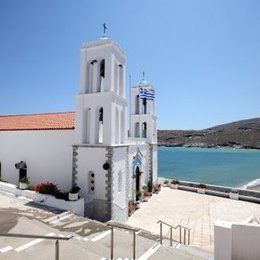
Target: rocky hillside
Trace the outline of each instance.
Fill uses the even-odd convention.
[[[260,118],[255,118],[253,119],[243,120],[221,125],[206,129],[200,130],[158,130],[158,139],[159,145],[170,146],[200,147],[223,147],[246,148],[251,148],[260,149]]]

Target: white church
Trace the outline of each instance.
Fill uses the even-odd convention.
[[[58,185],[61,190],[68,191],[73,185],[81,188],[80,195],[85,201],[85,215],[101,221],[114,220],[124,222],[128,217],[128,202],[135,200],[136,192],[149,182],[157,183],[157,132],[155,110],[154,90],[153,86],[143,79],[140,84],[131,87],[130,118],[126,117],[127,107],[125,84],[126,56],[122,48],[113,40],[103,36],[100,40],[84,44],[81,49],[81,76],[79,93],[76,97],[76,112],[21,115],[0,116],[0,177],[9,183],[18,184],[20,178],[26,176],[32,185],[48,181]],[[14,166],[19,163],[19,169]]]

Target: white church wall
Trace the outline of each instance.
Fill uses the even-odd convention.
[[[106,162],[107,158],[105,157],[106,153],[106,149],[103,147],[87,147],[81,146],[83,147],[79,147],[78,152],[77,162],[78,166],[77,183],[81,190],[80,194],[85,197],[86,196],[104,200],[105,196],[106,190],[105,191],[106,183],[105,185],[106,178],[105,178],[107,171],[103,169],[103,164]],[[89,172],[93,172],[95,175],[95,188],[94,192],[89,191]]]
[[[71,182],[72,178],[71,174],[72,170],[72,145],[74,137],[74,130],[39,130],[35,131],[0,131],[0,158],[2,170],[2,177],[8,182],[15,184],[17,184],[19,179],[19,173],[14,164],[21,161],[25,161],[27,165],[27,176],[29,177],[30,183],[34,185],[39,183],[48,181],[57,184],[60,189],[67,190],[71,187]]]
[[[113,219],[116,221],[121,222],[125,222],[127,219],[128,210],[127,197],[126,191],[127,189],[126,184],[127,186],[127,180],[128,178],[126,170],[127,168],[126,162],[127,154],[127,147],[116,147],[115,149],[114,147],[113,162],[113,178],[114,182],[113,187]]]
[[[158,147],[157,145],[153,145],[153,155],[152,153],[153,161],[153,181],[154,183],[158,181]]]

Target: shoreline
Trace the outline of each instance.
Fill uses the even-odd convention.
[[[167,177],[158,176],[158,183],[162,184],[165,180],[168,180],[170,183],[172,180],[176,180],[181,183],[179,184],[182,185],[192,186],[194,187],[200,184],[205,184],[206,186],[218,189],[220,189],[224,190],[224,189],[236,192],[240,190],[241,191],[256,192],[260,194],[260,179],[256,179],[252,181],[251,181],[245,185],[237,187],[228,186],[222,185],[212,184],[201,182],[201,183],[193,181],[188,181],[176,179],[172,178],[173,179],[165,178]]]
[[[214,149],[223,149],[228,148],[226,149],[243,150],[260,150],[260,147],[256,147],[240,146],[210,146],[190,145],[182,145],[166,144],[160,143],[159,142],[158,147],[165,147],[182,148],[197,148]]]

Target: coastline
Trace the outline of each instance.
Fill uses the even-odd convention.
[[[260,147],[248,146],[241,146],[237,145],[231,146],[222,146],[216,145],[218,146],[212,145],[206,145],[188,144],[175,144],[159,143],[158,146],[161,147],[173,147],[178,148],[176,147],[191,148],[207,148],[212,149],[210,148],[223,149],[228,148],[232,149],[236,149],[241,150],[241,149],[250,150],[260,150]]]

